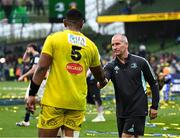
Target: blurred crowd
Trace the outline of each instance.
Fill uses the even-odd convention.
[[[38,16],[40,15],[44,15],[46,14],[44,4],[45,0],[0,0],[0,20],[4,21],[5,22],[12,23],[17,22],[19,21],[12,21],[15,20],[17,18],[20,20],[19,18],[21,18],[21,20],[24,20],[26,19],[28,14],[33,14]],[[22,22],[24,21],[21,21]]]
[[[3,61],[2,59],[4,58],[1,58],[0,69],[0,80],[2,81],[4,80],[9,81],[13,81],[18,79],[23,73],[23,72],[25,65],[24,65],[22,60],[22,56],[8,55],[8,57],[7,55]]]
[[[28,63],[23,63],[23,56],[26,47],[22,45],[20,45],[13,48],[10,46],[8,46],[12,48],[5,48],[0,47],[0,49],[2,53],[0,55],[0,81],[14,81],[18,80],[19,77],[26,72],[29,68]],[[40,53],[41,49],[41,44],[39,44],[38,46],[38,50]],[[30,78],[25,78],[24,82],[25,81],[26,81]]]
[[[125,5],[123,9],[121,9],[120,13],[123,14],[132,14],[134,9],[140,5],[151,5],[156,1],[154,0],[119,0],[120,3],[124,3],[124,5]]]
[[[146,51],[146,46],[144,45],[140,45],[138,51],[134,52],[134,54],[141,56],[147,59],[151,65],[158,78],[162,78],[162,75],[173,74],[179,74],[180,72],[180,56],[177,55],[172,53],[163,53],[159,55],[157,55],[150,53]],[[23,51],[21,48],[21,54],[19,53],[13,53],[13,51],[9,52],[11,53],[6,53],[5,56],[4,61],[3,58],[0,58],[0,80],[15,80],[26,70],[26,66],[23,62],[22,59]],[[103,64],[105,64],[110,60],[112,59],[111,53],[106,54],[102,55],[103,59]],[[15,48],[14,50],[16,50]]]

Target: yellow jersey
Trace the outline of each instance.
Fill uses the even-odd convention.
[[[44,93],[41,103],[47,105],[60,108],[78,110],[85,110],[86,108],[87,83],[86,82],[86,73],[89,67],[95,67],[100,65],[100,58],[98,50],[95,44],[89,39],[81,33],[76,31],[64,30],[65,31],[55,33],[48,36],[45,42],[43,47],[42,52],[51,56],[53,60],[51,66]]]

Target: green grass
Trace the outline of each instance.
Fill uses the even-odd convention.
[[[28,82],[15,82],[11,81],[13,82],[0,82],[0,99],[3,98],[24,98],[25,93],[26,89],[28,86]]]
[[[103,101],[104,110],[105,114],[106,122],[100,123],[92,123],[91,121],[96,115],[96,110],[94,106],[92,105],[87,105],[86,121],[83,123],[82,128],[80,135],[80,137],[118,137],[117,134],[116,120],[115,111],[114,99],[110,98],[106,98],[113,96],[113,90],[111,82],[109,85],[102,90],[102,95],[103,99],[105,98],[107,99]],[[37,117],[39,111],[39,107],[37,107],[36,113],[31,118],[31,126],[27,128],[25,127],[18,127],[14,124],[18,121],[24,120],[23,119],[25,110],[24,109],[24,105],[15,105],[13,106],[0,106],[0,137],[37,137],[37,130],[36,125],[37,121],[36,117]],[[145,136],[143,137],[150,137],[152,133],[153,134],[157,134],[157,136],[152,137],[164,137],[168,134],[176,135],[176,138],[180,137],[180,101],[176,100],[169,103],[169,105],[162,105],[157,119],[150,121],[149,120],[147,116],[148,125],[145,128]],[[18,96],[20,93],[20,95],[24,95],[25,91],[24,89],[28,86],[28,83],[6,82],[0,82],[0,94],[7,95],[13,95]],[[7,89],[7,91],[2,88],[6,88],[7,87],[11,88],[11,90]],[[23,90],[19,89],[16,88],[23,88]],[[160,135],[162,136],[158,136],[158,133]],[[2,95],[1,98],[2,100]],[[175,136],[170,136],[173,137]]]

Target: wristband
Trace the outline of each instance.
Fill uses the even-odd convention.
[[[29,96],[35,96],[37,93],[40,86],[40,85],[35,84],[32,79],[31,81],[29,93]]]

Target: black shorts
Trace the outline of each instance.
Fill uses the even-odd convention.
[[[88,87],[87,98],[87,103],[91,104],[95,104],[96,101],[98,105],[102,105],[101,94],[100,96],[100,91],[97,87],[96,82],[90,82],[92,83],[88,83]]]
[[[121,118],[117,117],[117,123],[119,135],[120,138],[122,135],[122,133],[124,133],[136,136],[143,136],[144,134],[145,121],[146,117],[144,116],[136,116],[138,117],[125,118]]]

